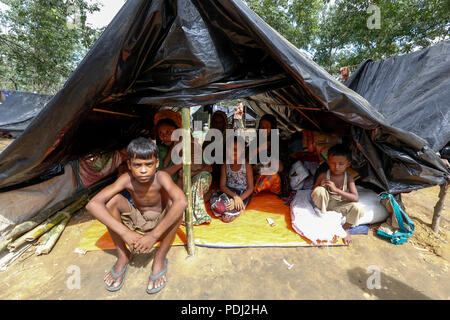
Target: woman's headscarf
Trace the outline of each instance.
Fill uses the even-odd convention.
[[[182,127],[182,123],[181,114],[177,112],[168,109],[166,110],[159,111],[158,114],[157,112],[154,118],[154,127],[156,128],[158,124],[159,121],[163,119],[169,119],[173,121],[178,128],[180,128]]]

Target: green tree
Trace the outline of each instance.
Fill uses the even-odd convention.
[[[433,0],[404,0],[400,1],[388,0],[369,1],[365,0],[338,0],[321,15],[318,35],[312,47],[315,61],[333,74],[339,73],[339,66],[350,66],[354,68],[364,60],[370,58],[376,60],[383,59],[410,52],[416,49],[422,49],[436,42],[449,39],[450,14],[449,1]],[[379,12],[379,26],[374,25],[374,20],[378,18],[375,11],[367,11],[372,4]]]
[[[321,0],[246,0],[247,5],[267,23],[285,37],[289,41],[297,47],[305,50],[309,50],[318,32],[318,25],[321,11],[325,9],[325,1]]]
[[[14,87],[12,89],[42,93],[53,94],[57,92],[98,37],[100,31],[90,27],[86,22],[87,14],[99,10],[98,3],[90,4],[83,0],[0,0],[9,7],[0,14],[0,87]]]

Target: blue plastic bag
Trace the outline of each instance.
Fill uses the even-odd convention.
[[[392,213],[396,215],[391,218],[397,220],[399,227],[399,231],[394,232],[393,234],[389,234],[381,230],[378,230],[377,233],[379,236],[390,239],[391,243],[398,245],[407,242],[409,237],[413,235],[415,228],[414,222],[413,222],[400,206],[395,199],[392,194],[386,193],[381,194],[381,200],[387,199],[389,200],[394,212]]]

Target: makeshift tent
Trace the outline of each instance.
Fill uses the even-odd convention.
[[[224,100],[244,98],[256,112],[276,114],[282,129],[293,131],[308,127],[327,132],[348,130],[352,134],[359,158],[361,181],[393,193],[442,184],[448,180],[449,171],[425,140],[410,132],[391,126],[381,114],[373,108],[367,100],[334,79],[275,31],[239,0],[156,0],[150,1],[128,0],[62,88],[50,101],[19,138],[0,155],[0,188],[10,188],[45,174],[57,166],[92,152],[120,149],[150,124],[155,111],[162,106],[188,107],[192,105],[212,104]]]
[[[365,60],[344,84],[367,99],[376,110],[383,114],[388,124],[416,134],[426,140],[434,151],[440,151],[450,140],[450,110],[449,106],[450,96],[450,39],[422,50],[388,59],[379,61]]]
[[[9,97],[4,102],[0,103],[0,131],[11,133],[14,136],[20,135],[27,127],[38,113],[41,111],[52,96],[16,91],[11,93]]]

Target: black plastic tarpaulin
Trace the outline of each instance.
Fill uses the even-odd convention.
[[[55,166],[95,151],[120,148],[150,126],[156,109],[165,106],[183,107],[211,104],[227,99],[245,98],[256,112],[272,112],[291,129],[297,129],[311,120],[327,131],[347,127],[352,130],[361,160],[362,180],[391,192],[409,190],[444,183],[448,177],[449,171],[424,140],[409,132],[394,128],[364,98],[337,81],[276,32],[239,0],[215,0],[207,1],[185,0],[128,0],[62,88],[34,120],[23,134],[0,155],[0,188],[13,186],[44,174]],[[301,114],[292,109],[299,106],[309,108]]]
[[[52,96],[48,95],[34,94],[34,93],[14,91],[4,102],[0,103],[0,131],[14,131],[21,132],[25,130],[32,120],[44,107],[46,103],[50,100]]]
[[[450,140],[450,40],[448,40],[415,52],[380,61],[367,60],[362,63],[345,84],[350,88],[368,100],[374,108],[384,115],[387,123],[395,127],[412,132],[425,139],[434,151],[440,151]]]

